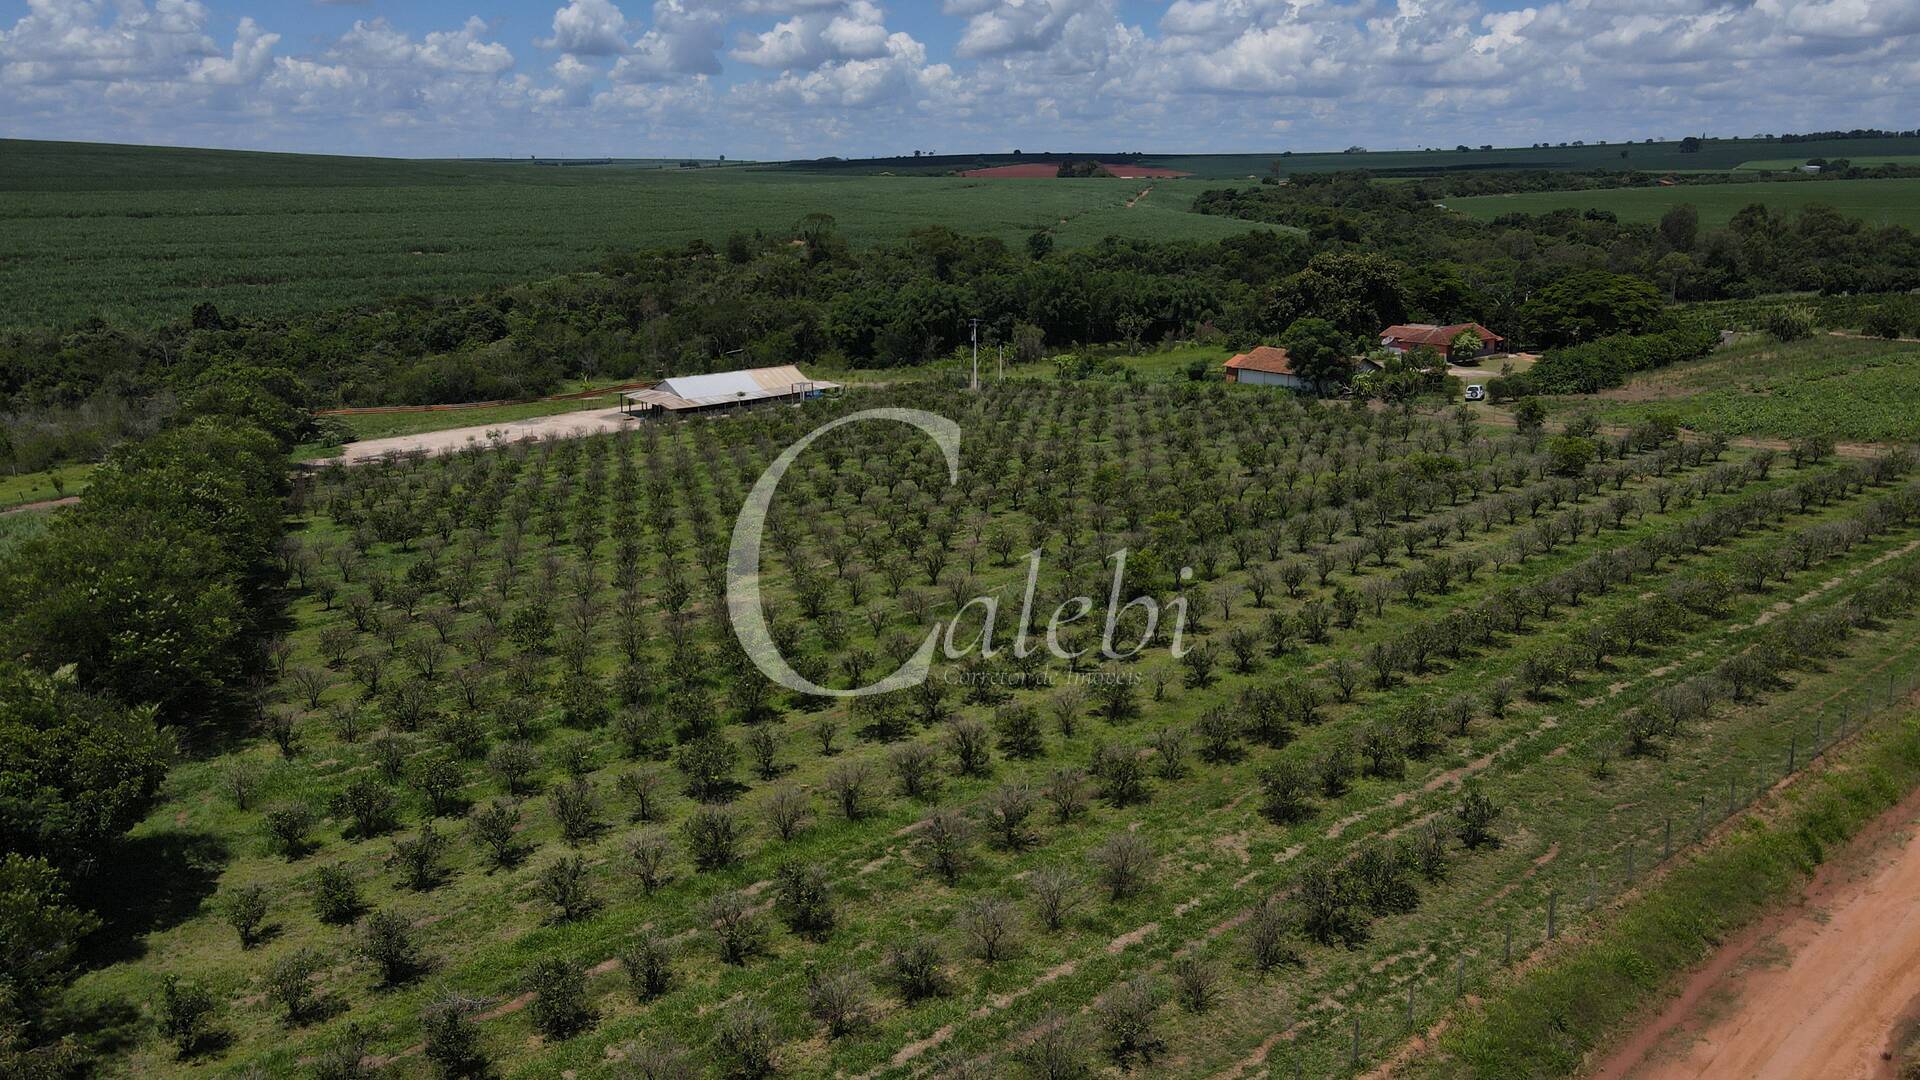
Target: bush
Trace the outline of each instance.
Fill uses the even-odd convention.
[[[536,963],[523,982],[523,988],[535,995],[528,1006],[529,1017],[535,1028],[549,1040],[562,1039],[590,1028],[598,1018],[587,1001],[585,969],[582,965],[560,957],[549,957]]]
[[[263,886],[255,884],[238,887],[227,897],[225,912],[227,923],[236,931],[243,949],[251,949],[258,941],[261,929],[269,912],[268,896]]]
[[[373,968],[380,985],[387,987],[401,986],[415,978],[424,968],[424,960],[409,922],[396,912],[381,910],[368,915],[362,922],[357,943],[358,954]]]
[[[172,974],[163,978],[160,1008],[160,1025],[162,1033],[172,1040],[180,1057],[191,1057],[210,1041],[213,1031],[213,1016],[217,1007],[213,994],[201,985],[184,981]]]
[[[1638,335],[1618,335],[1549,351],[1524,375],[1495,380],[1489,391],[1501,399],[1535,394],[1585,394],[1620,386],[1633,374],[1707,356],[1718,344],[1718,335],[1708,329],[1697,328]]]
[[[311,843],[308,835],[315,821],[315,813],[308,803],[289,803],[270,810],[265,816],[266,827],[274,846],[289,859],[297,858],[311,850]]]
[[[696,810],[683,825],[683,835],[691,861],[702,871],[717,870],[733,864],[739,857],[739,847],[744,831],[733,811],[723,807],[703,806]]]
[[[887,951],[885,963],[889,977],[908,1004],[912,1004],[926,999],[943,995],[949,990],[943,967],[943,956],[937,941],[927,936],[916,936],[908,941],[891,946]]]
[[[521,819],[521,813],[517,804],[501,799],[496,799],[470,817],[468,828],[473,837],[486,851],[489,862],[496,868],[506,869],[518,864],[526,849],[517,832]]]
[[[376,779],[364,776],[356,779],[333,798],[334,815],[348,819],[347,835],[363,839],[385,834],[397,826],[398,799],[392,787]]]
[[[395,840],[388,861],[389,865],[397,866],[403,881],[407,887],[416,891],[428,891],[438,886],[443,879],[444,869],[441,860],[449,841],[428,821],[416,836]]]
[[[1158,991],[1146,977],[1140,977],[1114,987],[1095,1007],[1106,1039],[1108,1056],[1119,1066],[1128,1067],[1136,1060],[1148,1064],[1166,1045],[1155,1029],[1160,1003]]]
[[[344,863],[319,868],[315,873],[312,897],[315,914],[321,922],[333,925],[345,925],[354,921],[365,908],[352,872]]]
[[[831,876],[821,864],[790,861],[781,866],[775,876],[776,904],[782,919],[793,933],[819,941],[830,936],[836,924],[836,915],[833,902]]]
[[[1091,856],[1099,880],[1106,886],[1111,901],[1118,902],[1138,894],[1151,878],[1156,859],[1145,840],[1134,832],[1120,832],[1095,849]]]
[[[715,1063],[726,1080],[756,1080],[773,1075],[778,1067],[776,1056],[779,1040],[772,1014],[759,1006],[749,1003],[738,1003],[724,1012],[715,1027],[711,1044]]]
[[[717,894],[708,900],[703,911],[703,919],[714,936],[716,947],[724,962],[742,967],[749,960],[765,951],[767,943],[767,930],[751,899],[741,892],[730,891]]]
[[[825,1025],[829,1038],[837,1038],[854,1032],[865,1026],[869,1019],[869,987],[866,979],[850,966],[837,966],[827,969],[813,969],[808,972],[807,985],[808,1010],[813,1017]]]
[[[491,1064],[481,1045],[481,1035],[474,1017],[487,1004],[481,1000],[449,993],[437,998],[422,1010],[420,1019],[424,1037],[423,1055],[432,1063],[440,1076],[449,1080],[473,1080],[490,1075]]]
[[[673,983],[672,959],[673,951],[671,943],[650,930],[642,929],[620,955],[620,961],[635,997],[642,1002],[649,1001],[666,993]]]
[[[589,868],[584,857],[578,854],[557,858],[541,869],[534,883],[535,895],[554,909],[553,920],[560,923],[574,922],[588,917],[598,910],[599,902],[591,890]]]
[[[1810,338],[1815,330],[1815,314],[1810,308],[1799,305],[1784,305],[1768,312],[1762,319],[1763,329],[1779,342],[1790,342]]]
[[[320,956],[311,950],[301,949],[284,955],[276,960],[269,970],[265,984],[266,995],[281,1006],[289,1023],[295,1025],[303,1024],[314,1011],[315,999],[312,977],[323,968]]]

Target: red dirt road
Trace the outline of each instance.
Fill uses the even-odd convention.
[[[1688,981],[1682,994],[1588,1075],[1597,1080],[1890,1080],[1895,1077],[1896,1032],[1920,1003],[1920,819],[1920,792],[1915,792],[1821,868],[1794,904],[1730,940]]]

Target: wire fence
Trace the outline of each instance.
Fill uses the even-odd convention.
[[[1561,850],[1548,869],[1536,862],[1526,884],[1533,898],[1500,919],[1462,927],[1460,933],[1427,945],[1434,961],[1406,980],[1404,991],[1341,1002],[1338,1008],[1321,1010],[1267,1061],[1267,1075],[1277,1080],[1350,1075],[1382,1065],[1469,993],[1491,989],[1532,954],[1580,925],[1591,913],[1645,881],[1672,860],[1699,848],[1723,823],[1743,813],[1780,782],[1807,768],[1874,718],[1920,688],[1920,662],[1869,675],[1813,707],[1811,716],[1796,719],[1764,734],[1761,754],[1676,783],[1690,786],[1691,813],[1657,812],[1624,829],[1610,829],[1577,852]]]

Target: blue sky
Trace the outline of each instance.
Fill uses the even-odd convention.
[[[0,0],[0,135],[413,156],[541,154],[763,158],[1025,148],[1231,152],[1665,137],[1920,124],[1920,4],[1912,0],[1567,0],[1529,5],[1503,0],[742,0],[335,0]]]

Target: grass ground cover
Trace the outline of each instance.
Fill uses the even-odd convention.
[[[67,144],[8,142],[0,154],[0,293],[10,325],[65,323],[92,316],[135,325],[182,315],[201,300],[242,315],[304,312],[410,294],[456,294],[583,268],[612,251],[724,242],[735,231],[787,234],[809,212],[832,213],[841,232],[856,243],[899,239],[917,229],[941,225],[1019,245],[1034,231],[1051,230],[1064,249],[1107,238],[1214,239],[1246,232],[1250,225],[1188,212],[1196,188],[1161,187],[1129,209],[1144,184],[1097,180],[1014,186],[953,178],[834,176],[740,168],[681,170],[618,167],[563,169],[500,163],[411,162],[118,148],[122,154],[78,154]],[[148,173],[134,165],[151,154]]]
[[[1744,171],[1779,171],[1796,169],[1806,164],[1810,157],[1823,156],[1816,153],[1808,157],[1760,159],[1741,163],[1737,168]],[[1920,156],[1907,154],[1870,154],[1857,158],[1846,158],[1852,165],[1863,168],[1881,165],[1911,165],[1920,164]]]
[[[92,463],[74,463],[36,472],[0,475],[0,509],[23,504],[44,501],[82,493],[87,485],[89,475],[95,467]]]
[[[1920,438],[1920,422],[1909,405],[1920,393],[1920,344],[1824,335],[1784,344],[1762,335],[1750,335],[1702,360],[1643,374],[1622,388],[1593,399],[1563,399],[1560,407],[1596,410],[1606,423],[1633,423],[1655,414],[1669,416],[1689,428],[1735,435],[1786,438],[1820,433],[1841,441],[1898,442]]]
[[[217,1064],[292,1072],[361,1023],[374,1050],[420,1072],[418,1009],[447,988],[492,999],[480,1037],[510,1075],[597,1074],[667,1032],[697,1047],[740,1022],[742,1002],[766,1010],[790,1073],[903,1074],[1035,1044],[1062,1012],[1087,1045],[1105,1039],[1120,984],[1140,977],[1163,998],[1191,955],[1218,978],[1202,1012],[1157,1008],[1157,1071],[1206,1076],[1249,1058],[1289,1024],[1312,1075],[1335,1074],[1357,1009],[1370,1056],[1382,1049],[1395,997],[1416,984],[1423,1018],[1460,955],[1485,979],[1488,942],[1507,921],[1533,933],[1546,889],[1571,893],[1601,861],[1725,781],[1728,764],[1771,761],[1789,735],[1767,700],[1721,705],[1661,742],[1665,757],[1621,758],[1622,715],[1813,616],[1878,596],[1913,551],[1897,515],[1855,528],[1864,508],[1907,498],[1865,463],[1787,469],[1758,454],[1716,464],[1710,447],[1621,443],[1581,476],[1556,476],[1540,445],[1457,418],[1304,407],[1286,396],[1023,383],[971,398],[923,385],[592,442],[564,442],[325,474],[302,494],[299,540],[285,554],[297,597],[273,716],[292,753],[261,740],[184,764],[135,843],[198,869],[128,957],[82,978],[76,1008],[144,1000],[163,971],[214,987],[230,1039]],[[822,441],[771,532],[775,624],[798,627],[797,662],[820,680],[862,681],[889,667],[927,611],[948,611],[973,589],[1017,596],[1030,540],[1047,548],[1040,605],[1099,582],[1108,548],[1124,540],[1143,563],[1200,568],[1186,594],[1212,666],[1156,654],[1115,668],[1140,677],[1075,701],[1065,664],[1046,662],[1056,686],[996,691],[1012,661],[941,669],[929,694],[848,709],[786,698],[741,674],[713,617],[714,549],[741,494],[774,452],[834,409],[886,402],[932,406],[962,419],[967,466],[952,499],[933,448],[891,433]],[[1301,961],[1261,972],[1246,961],[1263,896],[1296,904],[1302,875],[1451,817],[1470,778],[1505,808],[1498,847],[1448,851],[1441,880],[1404,886],[1352,949],[1317,946],[1290,919],[1282,937]],[[329,805],[341,790],[380,776],[445,795],[483,810],[501,789],[481,762],[524,736],[537,747],[519,862],[490,867],[458,818],[407,802],[406,828],[346,841],[337,818],[308,828],[318,847],[286,858],[262,834],[264,809]],[[376,990],[333,927],[309,913],[313,874],[344,867],[371,908],[402,913],[435,961],[427,978]],[[772,925],[793,903],[781,867],[814,865],[830,884],[837,922],[824,942],[771,928],[765,954],[734,966],[715,957],[708,902],[739,892]],[[1086,879],[1126,836],[1144,840],[1158,872],[1117,899],[1088,890],[1058,931],[1030,927],[1034,877],[1065,867]],[[595,1024],[564,1040],[537,1035],[522,980],[533,961],[557,955],[586,965]],[[1315,785],[1300,821],[1263,816],[1262,777],[1283,761],[1314,768],[1384,746],[1382,764],[1329,795]],[[335,1007],[289,1027],[258,998],[269,963],[306,947],[326,958],[315,981]],[[663,997],[636,1001],[613,959],[646,927],[675,941],[680,982]],[[677,849],[686,821],[728,811],[751,828],[737,865],[696,872]],[[844,962],[870,984],[854,1031],[825,1040],[806,1003]],[[938,944],[946,991],[920,1001],[891,988],[889,953],[926,937]],[[539,882],[576,851],[602,907],[587,918],[556,920]],[[1825,550],[1816,570],[1780,564],[1697,610],[1648,598],[1690,595],[1683,583],[1743,580],[1761,554]],[[1105,792],[1062,821],[1041,801],[1015,844],[989,841],[1020,791],[1092,794]],[[125,1071],[162,1074],[182,1067],[136,1013],[117,1026]],[[702,800],[668,772],[713,749],[709,727],[746,754]],[[266,888],[273,936],[242,949],[220,916],[245,885]],[[404,851],[427,821],[455,840],[429,889],[403,884]],[[577,770],[598,794],[601,831],[564,841],[557,795]],[[623,822],[639,807],[615,778],[658,774],[673,789],[661,820]],[[989,960],[977,944],[999,901],[1016,905],[1015,949]],[[672,879],[646,889],[632,875],[652,836],[672,849]],[[1789,692],[1849,678],[1881,637],[1870,636]],[[864,768],[872,810],[846,821],[828,794]],[[788,840],[767,831],[775,807],[800,792],[813,820]],[[1420,708],[1462,700],[1470,711],[1465,735],[1436,735]],[[955,809],[972,828],[951,883],[939,868]],[[1645,610],[1672,615],[1642,643],[1603,639]],[[1260,694],[1322,699],[1276,728]],[[939,762],[916,796],[901,790],[925,750]],[[959,750],[982,731],[993,745],[983,765]],[[761,732],[774,736],[767,776],[753,762]],[[251,774],[259,786],[242,809],[232,781]],[[1911,628],[1890,607],[1873,636]],[[1599,629],[1604,656],[1574,663]]]
[[[1920,179],[1886,179],[1734,184],[1533,193],[1448,199],[1448,208],[1484,221],[1512,213],[1540,214],[1564,208],[1608,210],[1625,222],[1654,223],[1676,205],[1692,205],[1699,213],[1702,227],[1723,228],[1740,209],[1758,202],[1777,212],[1794,212],[1818,204],[1875,225],[1920,226]]]

